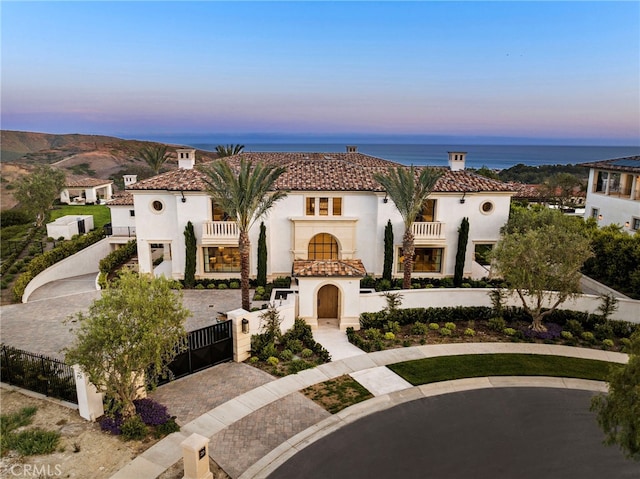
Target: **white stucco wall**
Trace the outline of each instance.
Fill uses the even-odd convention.
[[[595,174],[597,169],[590,169],[584,217],[586,219],[591,218],[593,209],[597,209],[602,216],[602,220],[597,220],[600,227],[612,224],[616,224],[624,227],[626,222],[632,222],[633,217],[640,218],[640,200],[633,200],[611,196],[605,194],[600,192],[595,193]],[[625,228],[626,232],[632,230]]]
[[[43,271],[30,281],[26,288],[21,301],[26,304],[30,295],[38,288],[52,281],[93,273],[99,274],[99,261],[111,252],[111,246],[107,238],[102,240],[55,264]]]
[[[439,288],[431,289],[397,290],[402,296],[401,308],[473,306],[483,306],[492,307],[489,295],[490,290],[479,288]],[[562,303],[559,309],[564,309],[594,313],[601,304],[600,296],[590,295],[580,295],[575,298]],[[640,301],[619,299],[617,311],[612,315],[611,319],[640,323]],[[383,293],[360,294],[360,312],[375,312],[384,309],[387,303]],[[506,302],[506,306],[522,306],[521,302],[516,295],[511,295]]]

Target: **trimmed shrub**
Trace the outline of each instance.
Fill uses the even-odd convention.
[[[604,348],[608,349],[614,346],[614,342],[610,339],[604,339],[602,342]]]
[[[574,338],[573,334],[569,331],[564,331],[564,329],[561,333],[562,338],[563,338],[567,340],[573,340]]]
[[[292,351],[288,349],[284,349],[280,354],[280,359],[282,359],[284,361],[289,361],[293,359],[293,353]]]
[[[394,333],[389,331],[385,333],[384,338],[386,340],[394,340],[396,336],[395,335]]]
[[[446,322],[445,324],[445,328],[450,329],[448,330],[455,331],[456,329],[456,325],[454,323],[450,322]]]
[[[304,358],[307,358],[312,356],[313,355],[313,351],[312,350],[308,348],[304,348],[300,353],[300,356]]]
[[[446,328],[441,328],[440,327],[439,332],[442,336],[449,336],[453,333],[452,332],[450,329]]]
[[[463,335],[471,337],[475,336],[476,332],[471,328],[466,328]]]
[[[428,327],[432,330],[438,330],[440,328],[438,324],[436,323],[430,323]]]
[[[415,322],[411,329],[411,334],[418,335],[423,335],[427,334],[429,329],[427,325],[421,322]]]
[[[274,356],[271,356],[267,358],[267,363],[268,363],[273,366],[277,366],[279,364],[279,360],[278,358]]]
[[[219,284],[218,284],[217,288],[221,290],[229,288],[228,287],[225,283],[221,283]]]
[[[384,328],[386,332],[387,331],[396,334],[400,332],[402,330],[398,321],[387,321],[387,322]]]
[[[506,327],[506,321],[501,317],[493,317],[489,320],[487,325],[489,329],[496,331],[503,331]]]
[[[140,440],[144,439],[147,435],[149,431],[148,427],[144,423],[138,415],[134,415],[123,422],[121,428],[121,433],[122,437],[126,440]]]
[[[595,337],[593,334],[593,333],[586,331],[588,332],[584,332],[580,335],[582,339],[586,341],[591,343],[595,342]]]
[[[240,289],[240,282],[236,281],[231,281],[229,284],[229,288],[232,289]]]
[[[513,336],[516,334],[516,330],[512,328],[505,328],[504,330],[503,328],[503,333],[508,336]]]
[[[573,319],[571,319],[565,322],[564,329],[565,331],[570,333],[574,336],[578,336],[578,337],[582,334],[584,330],[582,325],[579,320]]]

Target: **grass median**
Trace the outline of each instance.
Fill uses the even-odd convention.
[[[393,364],[387,367],[415,386],[441,381],[475,377],[498,376],[538,376],[567,377],[593,380],[606,381],[612,368],[621,367],[619,364],[602,361],[560,356],[525,354],[476,354],[438,357],[416,360]]]

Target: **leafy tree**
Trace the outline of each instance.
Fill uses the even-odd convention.
[[[242,308],[250,311],[249,284],[249,263],[250,247],[249,230],[255,221],[267,213],[272,206],[288,194],[283,190],[274,190],[275,182],[285,171],[284,167],[259,163],[255,165],[242,159],[236,173],[226,161],[218,161],[203,169],[207,190],[213,199],[237,224],[239,231],[239,245],[241,273]]]
[[[35,218],[35,222],[38,227],[43,225],[46,219],[49,210],[65,185],[65,174],[60,170],[51,167],[47,165],[36,166],[34,171],[16,181],[14,196],[19,203],[22,209]]]
[[[257,286],[266,286],[267,280],[266,281],[267,273],[267,256],[266,233],[266,227],[262,221],[260,227],[260,232],[258,241],[257,260]]]
[[[513,214],[503,229],[503,236],[494,249],[492,255],[498,272],[504,277],[511,292],[515,291],[521,300],[524,310],[534,318],[530,328],[536,331],[547,331],[542,322],[543,318],[554,311],[559,305],[580,291],[581,268],[585,260],[592,255],[589,239],[581,224],[557,211],[547,209],[537,210],[521,209]],[[552,306],[545,310],[547,302]]]
[[[628,458],[640,461],[640,333],[635,333],[632,338],[628,363],[622,367],[612,368],[608,381],[609,387],[607,395],[599,395],[592,398],[591,410],[596,412],[598,422],[605,434],[605,444],[610,445],[617,444]]]
[[[458,238],[458,243],[454,276],[454,284],[457,288],[461,286],[464,272],[464,265],[466,257],[466,250],[468,242],[469,230],[469,222],[467,217],[464,217],[458,230],[459,237]]]
[[[186,255],[185,258],[185,271],[184,275],[185,287],[190,288],[194,287],[195,281],[196,259],[196,253],[197,249],[196,240],[193,224],[189,220],[184,230]]]
[[[163,166],[170,157],[167,145],[150,145],[142,148],[138,151],[139,158],[146,162],[155,175],[159,174]]]
[[[114,398],[122,407],[123,417],[132,417],[135,413],[134,401],[145,386],[145,371],[149,372],[148,380],[152,385],[164,368],[178,353],[178,345],[183,344],[186,337],[184,323],[189,314],[182,304],[182,293],[171,290],[171,281],[163,277],[141,276],[126,270],[112,286],[103,291],[102,297],[94,301],[86,314],[81,312],[76,315],[79,326],[73,346],[66,349],[66,363],[79,364],[97,389]]]
[[[638,265],[640,261],[640,234],[631,235],[624,232],[616,225],[608,225],[602,228],[595,227],[589,230],[591,239],[594,256],[585,262],[583,269],[583,273],[635,299],[640,299],[640,269]]]
[[[403,289],[410,289],[415,250],[412,226],[417,216],[441,175],[438,171],[432,168],[424,168],[417,170],[412,166],[408,168],[400,166],[396,168],[389,168],[386,174],[375,173],[374,177],[384,188],[403,218],[405,229],[403,236],[403,263],[404,267],[403,284]]]
[[[220,158],[225,157],[236,155],[242,153],[245,147],[244,145],[236,144],[231,144],[227,145],[216,145],[216,152]]]
[[[384,237],[384,262],[383,273],[382,278],[391,281],[392,277],[392,271],[394,251],[394,239],[392,223],[389,219],[385,228]]]
[[[544,196],[552,201],[562,209],[566,206],[571,203],[571,199],[574,195],[576,188],[582,191],[585,187],[585,183],[575,176],[569,173],[558,173],[546,179],[542,186],[542,192]]]
[[[497,172],[491,169],[484,165],[479,169],[475,170],[476,175],[477,174],[491,179],[500,180],[500,177]]]

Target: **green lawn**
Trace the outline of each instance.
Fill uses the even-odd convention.
[[[608,376],[611,367],[620,367],[620,365],[603,361],[557,356],[526,354],[481,354],[438,357],[392,364],[389,368],[415,386],[434,382],[474,377],[497,376],[545,376],[578,378],[605,381]]]
[[[51,221],[63,216],[70,215],[93,215],[94,227],[98,229],[111,222],[110,210],[107,206],[101,205],[60,205],[55,207],[51,212]]]

